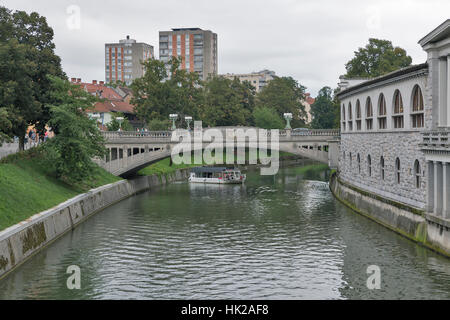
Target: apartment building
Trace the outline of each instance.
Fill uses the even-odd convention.
[[[154,47],[145,43],[139,43],[127,36],[126,39],[120,40],[119,43],[105,43],[105,79],[107,83],[119,81],[125,82],[128,86],[135,79],[144,76],[144,69],[142,62],[154,57]]]
[[[268,82],[273,79],[276,75],[274,71],[266,70],[261,70],[263,71],[249,73],[245,74],[237,74],[229,73],[222,75],[226,78],[233,80],[234,78],[238,78],[241,82],[246,81],[250,82],[256,90],[256,92],[260,92],[268,83]]]
[[[217,34],[209,30],[203,30],[199,28],[173,28],[172,31],[159,31],[159,60],[166,62],[172,57],[181,57],[182,61],[181,68],[188,71],[198,73],[201,79],[205,80],[211,75],[217,75],[218,67]]]

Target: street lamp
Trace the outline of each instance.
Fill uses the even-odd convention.
[[[185,116],[185,120],[187,123],[187,130],[190,130],[190,122],[192,121],[192,117],[190,116]]]
[[[116,119],[119,123],[119,129],[121,132],[121,124],[124,119],[124,117],[116,117]]]
[[[170,114],[169,117],[172,121],[173,125],[172,123],[172,130],[176,130],[175,120],[176,121],[178,117],[178,114]]]
[[[287,124],[285,128],[287,131],[287,129],[291,129],[290,121],[292,120],[292,113],[284,113],[284,119],[286,120]]]

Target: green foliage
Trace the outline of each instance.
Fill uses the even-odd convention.
[[[108,131],[118,131],[120,127],[122,131],[133,131],[133,128],[128,120],[128,119],[125,118],[124,114],[119,112],[116,112],[112,114],[112,118],[111,122],[108,123],[107,126]],[[119,120],[116,119],[121,117],[124,118],[120,123]]]
[[[284,121],[282,119],[279,115],[274,109],[266,107],[258,107],[253,110],[253,115],[255,126],[259,128],[270,129],[283,129],[285,125]]]
[[[231,80],[221,76],[211,77],[205,84],[204,104],[200,112],[200,117],[203,121],[204,125],[215,126],[253,125],[252,113],[255,105],[255,91],[249,82],[245,82],[241,83],[237,78]]]
[[[12,123],[11,122],[8,118],[8,113],[6,108],[0,108],[0,146],[1,146],[3,142],[11,142],[10,134],[9,136],[8,133],[11,132],[12,127]]]
[[[162,61],[154,59],[150,59],[143,63],[146,70],[145,75],[141,78],[137,79],[132,83],[131,88],[133,92],[133,96],[131,103],[135,105],[135,109],[138,117],[148,123],[154,119],[161,120],[165,120],[169,118],[169,114],[176,113],[179,115],[178,120],[179,125],[183,122],[186,115],[192,116],[196,118],[199,105],[201,105],[202,94],[201,83],[198,74],[179,69],[181,62],[181,58],[172,58],[167,64]]]
[[[159,131],[164,131],[169,130],[169,129],[171,126],[171,122],[170,120],[166,120],[152,119],[148,124],[150,130]]]
[[[294,119],[290,122],[292,127],[305,127],[306,112],[302,102],[305,98],[304,95],[305,87],[298,84],[298,82],[291,77],[276,77],[268,83],[268,85],[262,89],[257,98],[257,107],[264,107],[274,109],[280,116],[287,112],[292,113]]]
[[[72,184],[68,184],[55,178],[54,167],[49,165],[44,156],[44,151],[41,146],[26,151],[14,154],[0,160],[0,231],[4,229],[28,218],[34,214],[48,209],[54,206],[90,189],[121,180],[96,165],[90,176],[78,183]]]
[[[4,7],[0,7],[0,106],[6,108],[7,119],[11,123],[11,127],[6,133],[1,126],[2,136],[6,135],[11,136],[19,136],[21,148],[23,148],[24,136],[28,125],[35,125],[40,133],[44,132],[45,125],[50,117],[49,105],[53,102],[50,93],[50,83],[47,77],[48,74],[60,77],[65,76],[61,68],[60,58],[54,53],[53,30],[48,25],[45,18],[34,12],[29,14],[23,11],[12,11]]]
[[[336,107],[333,101],[332,89],[329,87],[323,87],[320,91],[314,103],[311,107],[311,113],[312,117],[311,128],[316,129],[330,129],[335,127]],[[339,110],[339,107],[336,108]]]
[[[345,65],[347,72],[346,76],[350,78],[353,77],[377,77],[407,66],[411,65],[412,57],[408,56],[405,50],[399,47],[393,47],[392,42],[387,40],[382,40],[373,38],[369,38],[369,42],[364,48],[360,48],[355,53],[355,57],[352,59]]]
[[[103,157],[106,152],[104,145],[104,140],[94,120],[89,119],[85,111],[97,101],[96,97],[89,94],[77,86],[56,77],[49,76],[52,86],[51,94],[56,104],[50,107],[51,113],[51,117],[49,124],[55,132],[55,137],[47,141],[44,145],[47,161],[49,166],[53,166],[57,177],[72,183],[83,180],[93,172],[95,166],[91,159],[95,157]]]

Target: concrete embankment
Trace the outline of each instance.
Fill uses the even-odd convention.
[[[336,173],[333,173],[330,180],[330,188],[335,197],[343,203],[355,211],[410,239],[444,255],[450,258],[450,233],[449,229],[450,225],[440,218],[433,217],[423,211],[417,209],[382,197],[359,189],[347,183],[340,180]]]
[[[160,177],[156,175],[140,177],[132,180],[124,180],[97,188],[83,194],[77,196],[53,208],[37,214],[22,222],[0,232],[0,278],[7,274],[34,254],[94,214],[124,199],[143,191],[175,181],[187,179],[189,175],[189,169],[181,169],[165,176]]]

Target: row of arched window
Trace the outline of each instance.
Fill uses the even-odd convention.
[[[365,125],[366,130],[373,130],[375,126],[375,120],[378,129],[387,129],[387,116],[386,99],[383,93],[380,93],[378,100],[376,119],[375,119],[374,114],[373,105],[370,97],[367,97],[365,104]],[[411,124],[412,128],[420,128],[424,127],[424,102],[422,93],[419,86],[415,85],[412,92]],[[393,127],[396,129],[404,128],[404,106],[402,96],[398,89],[394,92],[393,103],[393,111],[392,115],[393,123]],[[342,127],[343,131],[353,131],[353,115],[351,102],[350,101],[347,107],[348,112],[346,120],[346,108],[344,104],[342,106]],[[355,122],[357,131],[362,130],[362,120],[361,104],[359,99],[356,100],[356,115]],[[349,127],[345,127],[347,123]]]
[[[414,165],[414,183],[416,188],[421,188],[421,179],[422,175],[420,162],[417,160],[415,160]],[[398,156],[395,160],[395,166],[394,168],[395,182],[400,185],[402,179],[401,170],[401,162]],[[385,180],[386,175],[386,171],[385,160],[384,156],[381,156],[379,160],[379,172],[380,176],[379,176],[381,180]],[[372,164],[372,158],[370,154],[366,157],[367,173],[370,178],[373,176]],[[356,158],[357,164],[357,168],[358,174],[361,174],[361,158],[359,152]],[[352,169],[352,154],[350,151],[349,155],[349,159],[350,169]],[[345,155],[345,151],[343,154],[343,159],[346,160]]]

